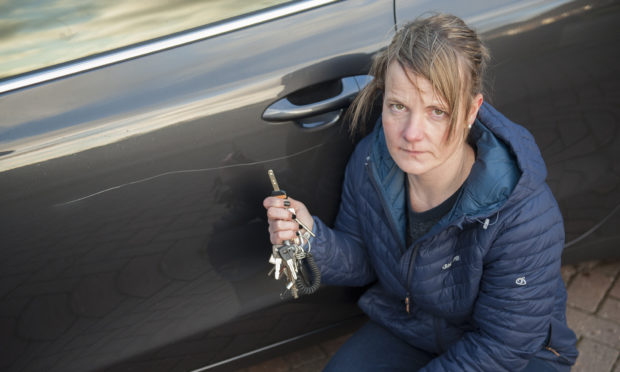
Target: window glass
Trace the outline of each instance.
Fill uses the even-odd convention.
[[[137,1],[107,0],[0,0],[0,79],[45,67],[126,46],[197,27],[285,3],[292,0],[159,0]]]

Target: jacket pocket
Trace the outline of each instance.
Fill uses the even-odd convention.
[[[549,326],[547,339],[544,346],[544,350],[550,353],[554,356],[546,359],[554,359],[560,363],[571,365],[576,361],[577,353],[575,343],[570,340],[576,341],[576,338],[574,334],[571,330],[554,318],[552,318]]]

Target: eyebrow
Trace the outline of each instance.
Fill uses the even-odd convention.
[[[436,105],[434,101],[433,104],[427,106],[427,107],[435,109],[438,109],[447,113],[449,108],[445,105],[440,104],[442,103],[437,104]]]
[[[434,99],[431,102],[427,103],[425,101],[425,107],[430,108],[434,108],[439,109],[447,113],[449,113],[449,107],[441,102],[441,101]],[[390,101],[397,102],[402,104],[405,101],[398,96],[399,95],[391,94],[386,91],[384,94],[384,101]]]

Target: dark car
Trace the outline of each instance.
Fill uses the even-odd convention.
[[[337,212],[344,167],[354,144],[343,122],[343,111],[366,82],[371,57],[387,44],[397,26],[428,11],[443,11],[459,15],[480,32],[492,52],[487,99],[508,117],[532,130],[549,168],[548,180],[564,214],[567,238],[565,262],[618,256],[620,240],[620,85],[618,27],[620,7],[617,1],[407,1],[403,0],[213,1],[198,2],[186,0],[141,2],[81,1],[10,1],[0,4],[0,319],[0,369],[6,371],[181,371],[226,368],[230,361],[344,324],[361,316],[354,302],[362,289],[327,287],[299,300],[281,300],[283,283],[268,277],[270,246],[262,201],[271,191],[266,169],[274,169],[281,186],[329,224]]]

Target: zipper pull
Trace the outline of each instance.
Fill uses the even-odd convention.
[[[554,349],[549,346],[546,346],[545,349],[546,349],[554,354],[555,356],[560,357],[561,355]]]
[[[405,300],[405,305],[406,311],[409,315],[410,311],[410,295],[408,291]]]

